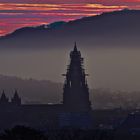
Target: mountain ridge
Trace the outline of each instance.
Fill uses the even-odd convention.
[[[112,15],[120,13],[124,12],[122,13],[131,13],[140,12],[140,10],[134,10],[124,9],[120,11],[105,12],[99,15],[84,17],[70,21],[67,22],[63,21],[59,21],[53,22],[49,24],[44,24],[36,26],[28,26],[19,28],[15,30],[11,33],[7,34],[3,36],[0,37],[3,38],[12,34],[16,32],[22,30],[20,31],[24,31],[25,28],[25,30],[28,29],[26,30],[30,29],[28,30],[32,29],[30,30],[35,29],[50,29],[51,27],[51,30],[54,26],[54,28],[57,27],[59,28],[60,27],[63,25],[67,24],[76,23],[80,21],[80,22],[82,21],[91,19],[101,17],[99,16],[104,16],[112,14]]]
[[[70,42],[74,42],[75,40],[81,44],[85,45],[90,44],[89,46],[95,46],[99,47],[104,46],[110,46],[108,47],[115,46],[134,46],[138,47],[140,44],[139,40],[140,30],[139,26],[140,24],[140,10],[123,10],[121,11],[117,11],[105,13],[96,16],[86,17],[79,19],[73,21],[65,22],[55,27],[48,28],[44,25],[37,27],[27,27],[20,29],[16,30],[15,32],[4,37],[0,37],[0,48],[4,48],[2,46],[6,48],[12,46],[12,48],[39,48],[48,48],[52,47],[54,48],[57,46],[65,46],[69,44]]]

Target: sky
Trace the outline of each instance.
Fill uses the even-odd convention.
[[[76,19],[87,16],[92,16],[106,12],[124,9],[124,8],[135,9],[140,9],[140,0],[64,0],[14,0],[0,0],[0,36],[2,36],[12,32],[16,29],[19,28],[27,26],[35,26],[43,24],[48,24],[57,21],[67,21]]]

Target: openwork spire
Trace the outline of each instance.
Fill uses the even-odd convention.
[[[73,110],[77,110],[86,111],[90,109],[89,92],[86,79],[86,75],[83,66],[83,57],[82,59],[80,51],[78,51],[76,43],[75,44],[74,49],[70,54],[70,63],[67,70],[65,83],[64,86],[64,90],[63,101],[65,105],[66,106],[70,109]]]
[[[21,99],[18,94],[18,93],[16,89],[13,97],[11,101],[12,104],[17,105],[21,105]]]
[[[19,96],[17,90],[15,90],[14,97],[12,98],[19,99]]]
[[[9,100],[6,96],[5,93],[5,91],[3,89],[2,94],[0,99],[0,103],[3,104],[8,104]]]
[[[75,41],[74,50],[73,51],[77,52],[77,45]]]

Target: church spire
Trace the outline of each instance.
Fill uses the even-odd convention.
[[[15,98],[19,98],[17,90],[15,89],[14,99]]]
[[[18,94],[17,90],[16,89],[13,97],[11,100],[11,103],[15,105],[21,105],[21,99]]]
[[[74,51],[77,52],[77,45],[75,41],[74,47]]]
[[[85,72],[83,68],[83,57],[82,59],[80,51],[77,50],[77,46],[75,42],[74,50],[70,52],[70,63],[67,70],[65,84],[64,83],[64,88],[63,101],[65,105],[66,106],[70,109],[73,110],[82,111],[86,111],[90,109],[89,93],[87,84],[86,80],[86,76]]]
[[[6,97],[5,92],[3,89],[2,94],[0,100],[0,104],[8,104],[9,103],[9,99]]]

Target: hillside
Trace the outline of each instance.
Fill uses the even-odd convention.
[[[21,97],[23,102],[26,103],[56,103],[61,101],[62,95],[62,84],[49,81],[45,80],[39,81],[40,80],[30,79],[24,79],[12,76],[8,76],[0,75],[0,89],[2,93],[3,88],[5,91],[7,96],[12,97],[14,93],[14,90],[17,89]]]
[[[44,25],[37,27],[27,27],[20,29],[17,30],[11,34],[4,36],[6,37],[1,37],[0,42],[0,48],[4,48],[8,49],[13,48],[19,49],[24,48],[24,49],[35,48],[39,49],[46,48],[62,48],[68,46],[72,42],[77,41],[81,46],[92,47],[139,47],[140,45],[139,37],[140,35],[140,10],[124,10],[120,11],[117,11],[108,13],[104,13],[100,15],[89,17],[87,17],[80,19],[68,22],[67,23],[63,22],[53,23],[52,26],[48,26],[48,28]]]

